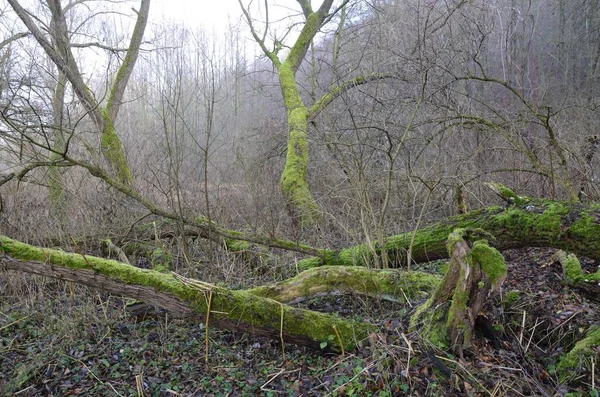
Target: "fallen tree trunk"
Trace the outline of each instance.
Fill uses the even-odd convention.
[[[254,333],[278,340],[317,349],[326,346],[327,350],[337,351],[352,350],[371,332],[376,330],[375,326],[343,319],[337,316],[292,307],[267,298],[259,297],[247,291],[234,291],[208,284],[146,269],[141,269],[115,261],[90,256],[40,248],[0,236],[0,268],[36,274],[74,282],[120,295],[131,297],[162,308],[175,315],[203,320],[209,315],[210,323],[224,329]]]
[[[518,196],[509,189],[503,187],[501,193],[505,195],[508,206],[491,207],[448,218],[416,231],[410,261],[418,263],[447,258],[446,240],[455,228],[483,229],[495,237],[494,246],[501,250],[526,246],[553,247],[600,260],[600,204],[595,203],[565,202],[530,198]],[[323,256],[306,258],[298,263],[300,270],[325,265],[348,265],[371,266],[376,262],[370,249],[365,244],[341,250],[324,252]],[[409,232],[389,237],[384,247],[393,267],[407,266],[407,256],[413,236],[413,232]],[[515,195],[519,200],[510,198]]]
[[[445,245],[447,237],[456,228],[481,228],[495,236],[494,245],[500,250],[528,246],[544,246],[562,249],[600,260],[600,203],[565,202],[531,198],[519,196],[504,186],[494,183],[489,185],[508,205],[504,207],[498,206],[473,211],[443,220],[421,229],[388,237],[384,247],[377,247],[377,255],[381,257],[381,251],[385,249],[392,268],[406,266],[408,260],[407,253],[411,251],[411,262],[420,263],[449,257]],[[246,250],[255,245],[291,251],[310,256],[298,262],[299,270],[328,265],[337,266],[372,266],[378,263],[371,249],[365,244],[339,250],[319,249],[287,240],[266,237],[227,229],[214,223],[210,223],[203,217],[188,219],[160,208],[133,189],[114,180],[103,170],[92,165],[71,159],[73,163],[84,167],[93,175],[99,177],[115,188],[144,206],[154,215],[180,222],[194,229],[193,236],[215,241],[232,250]]]
[[[362,295],[402,302],[424,298],[438,286],[441,277],[423,272],[411,271],[401,271],[390,269],[382,270],[370,269],[362,267],[325,266],[306,270],[295,277],[275,284],[257,287],[247,291],[257,296],[267,297],[282,303],[298,303],[317,296],[332,294],[341,294],[346,293]]]

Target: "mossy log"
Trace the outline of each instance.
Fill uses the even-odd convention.
[[[581,264],[575,254],[568,254],[564,251],[560,250],[554,254],[554,259],[562,265],[564,281],[567,285],[578,290],[592,301],[600,302],[600,268],[594,273],[584,273]]]
[[[600,326],[594,324],[588,331],[583,339],[577,342],[573,348],[569,352],[562,355],[557,366],[559,381],[563,383],[567,382],[573,378],[574,374],[581,375],[583,371],[589,372],[591,378],[594,378],[593,370],[597,370],[597,366],[592,363],[592,359],[598,354],[596,349],[600,348]]]
[[[353,350],[361,340],[377,328],[370,324],[343,319],[337,316],[292,307],[268,298],[259,297],[247,291],[234,291],[178,276],[138,268],[115,261],[96,257],[35,247],[0,235],[0,268],[36,274],[74,282],[120,295],[137,299],[162,308],[175,315],[203,320],[209,315],[210,323],[220,328],[257,334],[278,340],[318,349],[326,342],[327,349],[334,351]]]
[[[450,255],[450,267],[434,294],[421,306],[417,310],[411,318],[410,325],[411,330],[420,332],[424,338],[443,348],[451,347],[453,351],[462,356],[463,350],[469,348],[476,320],[490,292],[498,290],[506,276],[507,268],[500,252],[489,246],[486,240],[477,240],[470,245],[469,231],[464,229],[457,229],[447,238],[447,249]]]
[[[378,270],[361,267],[325,266],[304,271],[295,277],[276,284],[257,287],[247,291],[255,295],[270,298],[282,303],[297,303],[320,295],[350,293],[397,301],[414,300],[424,298],[438,286],[441,277],[434,275],[416,271]]]
[[[447,236],[456,228],[483,229],[496,237],[492,245],[501,250],[528,246],[553,247],[600,260],[600,203],[567,202],[530,198],[518,196],[518,204],[490,207],[447,218],[416,231],[414,242],[412,248],[411,260],[417,263],[430,261],[449,257],[446,247]],[[306,258],[298,263],[300,270],[324,265],[353,265],[366,266],[375,264],[372,251],[364,244],[336,251],[323,251],[321,256]],[[413,233],[409,232],[387,238],[386,245],[378,250],[385,249],[393,267],[406,266],[407,256]]]

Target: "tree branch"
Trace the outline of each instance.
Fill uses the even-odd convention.
[[[0,50],[14,41],[26,37],[30,35],[30,33],[18,33],[1,42],[0,43]]]
[[[95,47],[111,52],[124,52],[128,51],[128,48],[118,48],[112,47],[102,44],[98,42],[90,42],[86,43],[71,43],[71,47],[74,48],[84,48]]]
[[[337,86],[324,95],[318,100],[315,103],[310,109],[308,113],[308,118],[313,119],[317,117],[319,113],[325,109],[332,102],[341,95],[351,89],[358,86],[371,82],[384,79],[396,79],[399,77],[394,74],[370,74],[372,75],[360,76],[347,81]]]
[[[169,219],[176,220],[193,227],[199,230],[201,237],[209,239],[218,239],[214,241],[221,242],[219,238],[247,241],[256,244],[296,252],[321,258],[326,257],[332,251],[314,248],[297,242],[282,239],[272,238],[231,230],[222,227],[213,222],[209,224],[205,218],[199,217],[195,219],[191,219],[168,211],[159,207],[132,187],[111,177],[104,169],[81,160],[75,159],[65,154],[65,159],[75,165],[83,167],[92,175],[102,180],[122,193],[138,202],[152,213],[158,216]]]
[[[259,45],[264,54],[272,61],[273,65],[278,69],[281,63],[277,55],[277,46],[274,51],[270,51],[266,46],[265,41],[266,33],[266,29],[263,38],[259,37],[258,33],[253,25],[251,17],[248,10],[243,6],[242,0],[237,0],[243,13],[252,35],[254,39]]]
[[[303,60],[312,40],[323,24],[333,3],[333,0],[324,0],[317,12],[312,12],[306,16],[306,21],[302,29],[298,38],[295,42],[285,62],[291,69],[295,73]]]

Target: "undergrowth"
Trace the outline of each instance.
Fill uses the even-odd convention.
[[[378,324],[381,332],[371,335],[354,354],[330,355],[286,344],[283,352],[279,342],[248,334],[235,334],[214,328],[206,329],[204,323],[174,318],[159,310],[151,310],[148,315],[133,316],[127,309],[128,300],[68,283],[13,273],[0,273],[0,395],[104,396],[311,396],[440,396],[444,395],[479,396],[562,395],[597,396],[598,387],[587,362],[567,383],[560,383],[556,370],[560,354],[571,348],[590,324],[599,321],[597,309],[552,278],[557,269],[547,268],[542,275],[538,264],[547,260],[543,253],[520,253],[509,262],[508,289],[490,303],[486,313],[502,344],[498,350],[481,335],[464,360],[435,348],[415,334],[406,332],[408,319],[419,302],[405,304],[355,296],[331,295],[303,302],[304,306]],[[247,286],[248,280],[238,280],[226,268],[232,284]],[[443,271],[443,263],[425,265],[429,271]],[[208,278],[222,278],[224,274],[203,274]],[[532,284],[533,273],[526,277],[525,271],[535,272],[538,279]],[[294,269],[279,269],[283,274]],[[265,277],[275,277],[271,270]],[[596,360],[592,371],[598,371]]]

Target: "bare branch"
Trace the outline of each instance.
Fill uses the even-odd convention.
[[[38,168],[47,167],[69,167],[74,165],[62,159],[54,161],[34,162],[29,164],[21,170],[10,173],[6,175],[1,175],[0,186],[4,185],[14,179],[18,180],[22,180],[26,177],[28,173]]]
[[[102,180],[122,193],[136,201],[154,214],[164,218],[176,220],[199,230],[202,238],[225,238],[245,241],[273,248],[277,248],[322,258],[331,253],[327,250],[317,249],[297,242],[240,232],[226,229],[212,222],[209,224],[201,219],[189,219],[178,214],[170,212],[158,206],[150,200],[142,195],[132,187],[113,178],[103,169],[86,161],[75,159],[65,154],[65,159],[71,163],[85,168],[90,174]]]
[[[30,35],[30,33],[18,33],[1,42],[0,43],[0,50],[14,41],[26,37]]]
[[[61,71],[66,75],[74,90],[77,96],[94,121],[98,125],[102,125],[102,121],[101,116],[97,109],[98,104],[85,83],[69,47],[68,36],[57,32],[56,37],[58,50],[47,40],[44,34],[34,22],[28,13],[17,0],[7,0],[17,15],[25,25],[46,53]],[[47,0],[52,13],[53,22],[58,24],[56,27],[66,33],[66,24],[59,0]],[[61,54],[57,51],[64,52]]]
[[[358,86],[371,82],[384,79],[396,79],[399,77],[394,74],[371,74],[373,75],[360,76],[345,82],[334,88],[329,92],[321,97],[309,110],[309,119],[313,119],[317,117],[319,113],[325,109],[328,105],[341,95],[351,89]]]
[[[266,29],[263,38],[259,37],[257,30],[255,28],[248,10],[243,6],[242,0],[237,0],[240,6],[252,35],[255,40],[259,45],[264,53],[272,62],[277,69],[282,64],[277,56],[277,47],[274,51],[270,51],[266,46],[265,41],[266,33]]]
[[[124,52],[128,51],[128,48],[118,48],[112,47],[102,44],[98,42],[92,42],[88,43],[71,43],[71,47],[74,48],[86,48],[95,47],[111,52],[115,53],[116,52]]]

